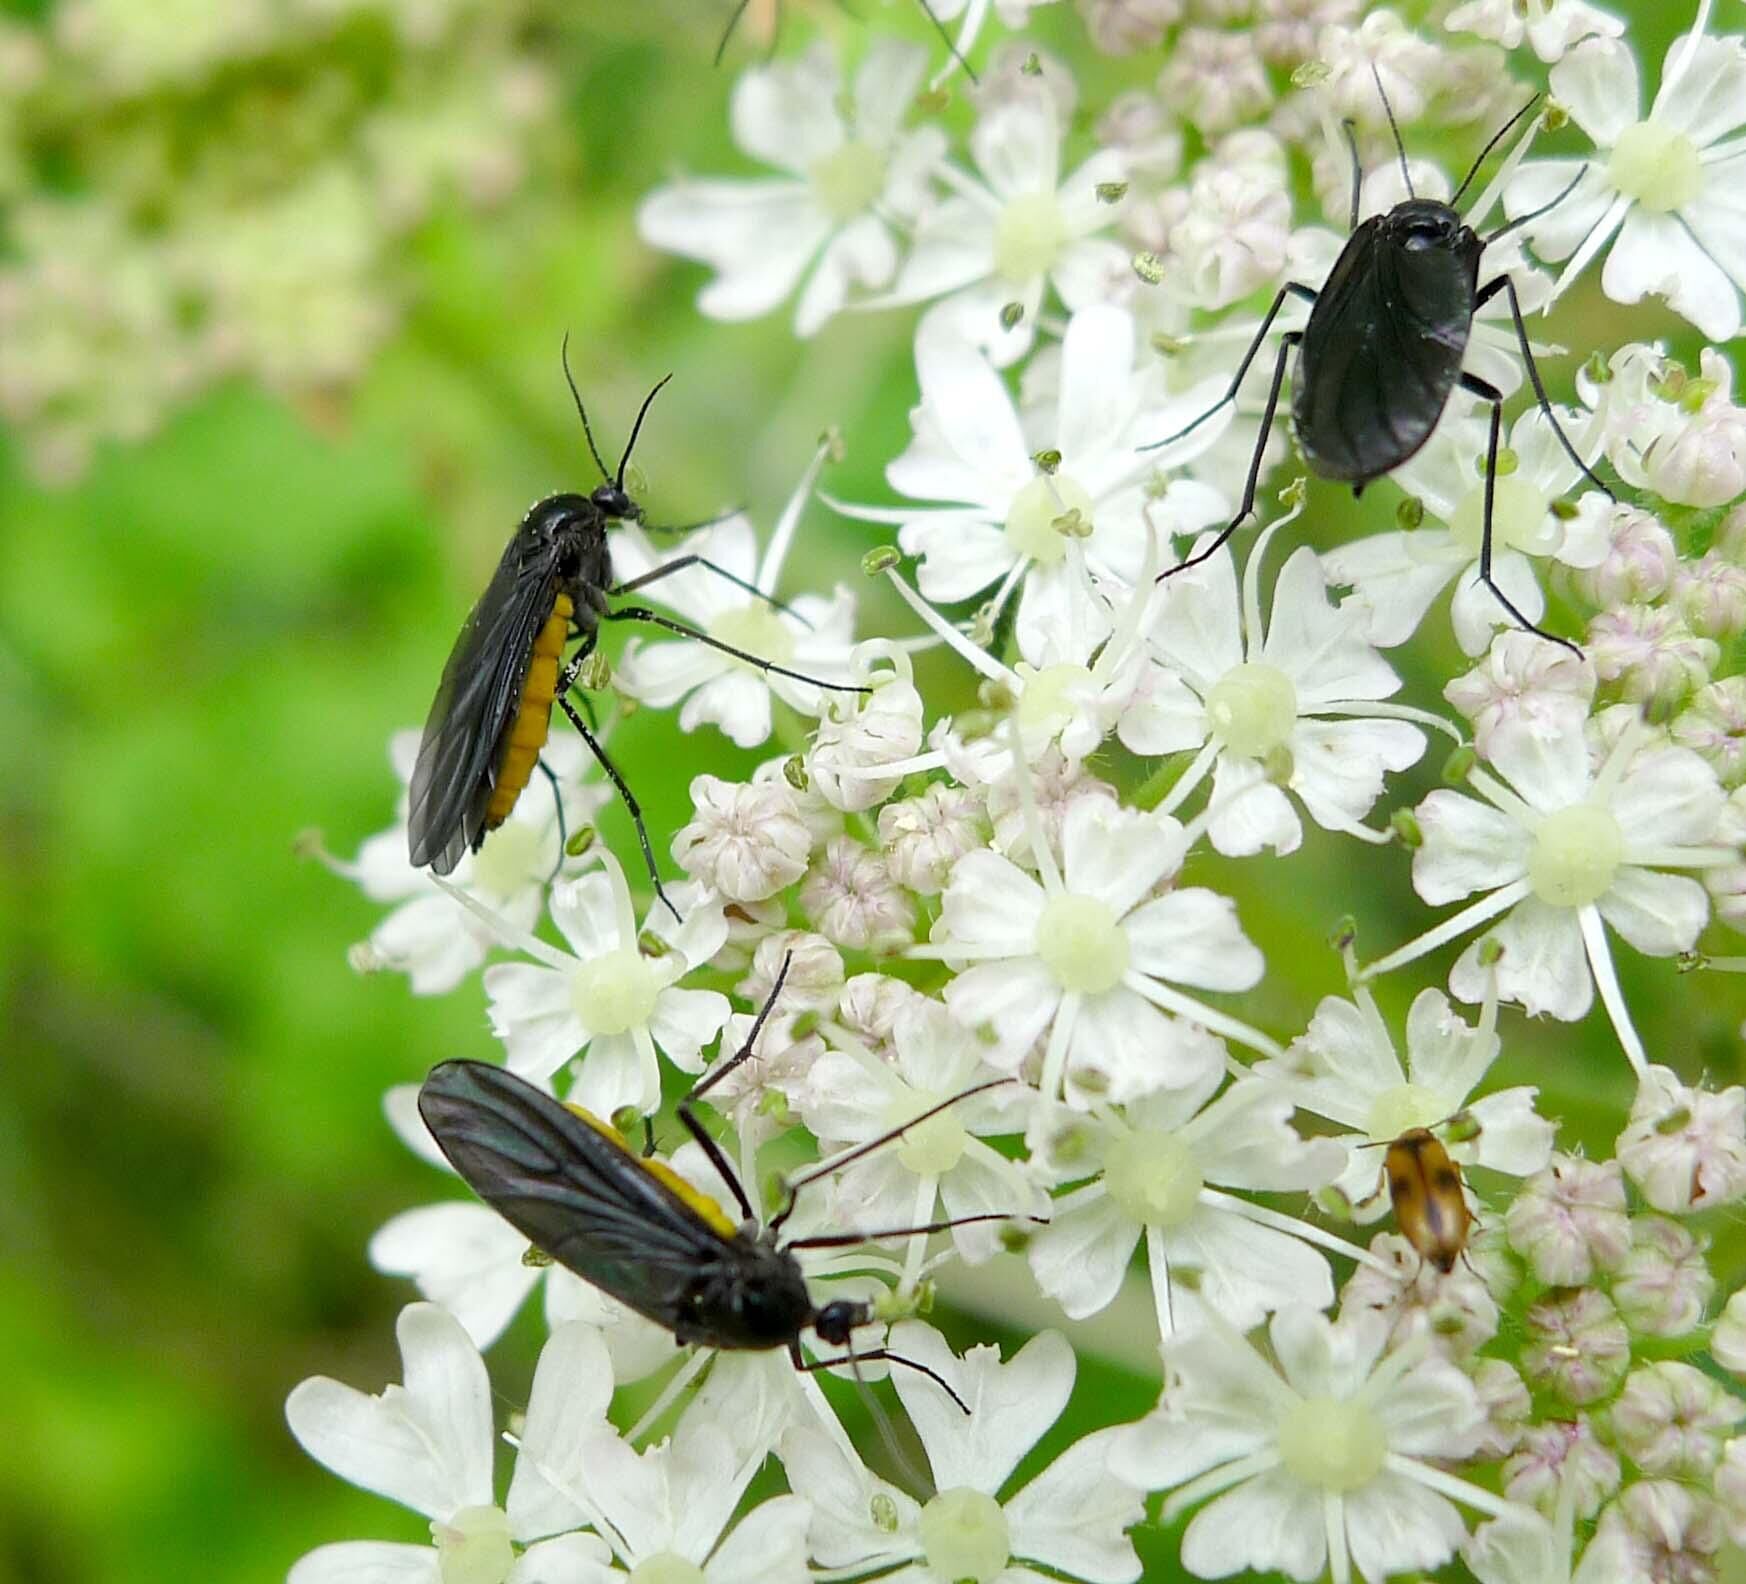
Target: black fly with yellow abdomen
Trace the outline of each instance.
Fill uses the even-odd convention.
[[[693,639],[765,671],[834,691],[866,693],[869,688],[823,681],[770,662],[641,605],[610,607],[607,600],[643,588],[687,567],[701,566],[761,599],[769,596],[698,554],[680,555],[625,583],[614,583],[608,534],[611,524],[643,521],[643,510],[624,489],[625,469],[647,412],[664,379],[644,399],[616,473],[607,473],[565,357],[564,371],[603,483],[589,494],[559,493],[537,502],[524,517],[450,653],[424,727],[409,791],[408,837],[410,862],[444,876],[508,818],[538,763],[555,701],[578,731],[625,803],[656,893],[668,907],[639,803],[568,694],[597,643],[601,620],[641,621]],[[566,665],[560,661],[572,636],[581,643]]]
[[[732,1167],[693,1109],[696,1101],[750,1056],[786,975],[786,963],[745,1044],[680,1102],[677,1115],[729,1187],[743,1219],[737,1225],[719,1204],[658,1160],[636,1155],[612,1127],[493,1064],[454,1060],[434,1067],[420,1090],[419,1111],[435,1140],[463,1180],[541,1252],[635,1311],[673,1333],[677,1342],[729,1350],[786,1349],[799,1371],[883,1360],[927,1373],[964,1406],[950,1386],[924,1365],[881,1348],[854,1352],[851,1333],[876,1319],[870,1303],[839,1298],[818,1306],[808,1291],[796,1251],[941,1231],[970,1222],[1013,1219],[1002,1215],[978,1215],[877,1232],[830,1234],[778,1241],[799,1189],[818,1177],[808,1173],[792,1179],[785,1207],[761,1226]],[[1013,1079],[996,1079],[943,1100],[903,1125],[834,1159],[830,1170],[877,1148],[971,1095]],[[807,1329],[846,1354],[811,1362],[802,1357],[799,1339]]]

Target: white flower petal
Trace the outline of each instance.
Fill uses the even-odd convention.
[[[618,1584],[625,1576],[614,1568],[610,1549],[599,1537],[590,1533],[573,1533],[542,1541],[528,1548],[512,1565],[504,1584]]]
[[[1239,1331],[1248,1331],[1270,1312],[1295,1302],[1324,1308],[1333,1302],[1334,1288],[1327,1260],[1307,1243],[1280,1230],[1257,1225],[1236,1214],[1201,1205],[1185,1223],[1166,1232],[1166,1243],[1173,1267],[1178,1260],[1199,1272],[1198,1296]]]
[[[1450,1500],[1389,1470],[1346,1496],[1346,1524],[1353,1565],[1364,1578],[1382,1579],[1393,1574],[1438,1567],[1455,1553],[1466,1538],[1466,1526]]]
[[[1637,65],[1632,49],[1617,39],[1598,37],[1583,41],[1550,71],[1550,84],[1553,95],[1598,147],[1610,149],[1638,118],[1641,101]]]
[[[446,1519],[462,1508],[491,1503],[492,1424],[489,1382],[479,1353],[456,1318],[434,1304],[418,1303],[403,1308],[396,1326],[406,1382],[374,1397],[322,1376],[303,1381],[288,1397],[285,1413],[292,1432],[312,1457],[346,1479],[433,1518]]]
[[[1602,916],[1631,946],[1650,956],[1669,956],[1692,949],[1709,916],[1709,896],[1702,884],[1692,878],[1626,866],[1616,873],[1613,884],[1596,904]]]
[[[1130,1584],[1141,1577],[1141,1564],[1125,1531],[1144,1517],[1144,1505],[1137,1490],[1109,1477],[1106,1455],[1121,1431],[1117,1426],[1086,1434],[1014,1496],[1005,1508],[1014,1554],[1090,1584]]]
[[[1120,919],[1181,859],[1180,828],[1132,810],[1123,809],[1097,798],[1077,799],[1067,810],[1062,825],[1064,884],[1073,895],[1094,897]]]
[[[1326,1565],[1327,1556],[1319,1493],[1277,1469],[1242,1483],[1211,1502],[1193,1517],[1182,1537],[1180,1557],[1183,1568],[1201,1578],[1222,1578],[1249,1568],[1259,1571],[1277,1570],[1305,1584],[1320,1577]]]
[[[286,1584],[440,1584],[440,1556],[434,1546],[365,1541],[336,1543],[320,1547],[299,1559],[287,1573]]]
[[[931,1380],[915,1371],[894,1370],[893,1381],[926,1451],[935,1483],[942,1490],[964,1485],[991,1494],[997,1492],[1022,1457],[1059,1416],[1071,1392],[1076,1365],[1071,1347],[1058,1332],[1039,1332],[1003,1365],[996,1347],[979,1344],[957,1359],[937,1332],[919,1322],[905,1321],[891,1329],[891,1350],[924,1363],[950,1383],[971,1410],[968,1416]]]
[[[1739,335],[1742,321],[1739,290],[1726,271],[1706,253],[1676,214],[1653,214],[1636,204],[1628,214],[1608,254],[1601,276],[1602,291],[1616,303],[1634,304],[1650,293],[1664,297],[1670,307],[1697,327],[1710,342],[1723,343]]]
[[[1430,793],[1415,811],[1425,840],[1413,857],[1412,880],[1419,897],[1434,906],[1454,901],[1475,892],[1498,889],[1525,875],[1531,837],[1515,820],[1472,798],[1442,789]]]
[[[1172,983],[1225,991],[1249,989],[1259,982],[1264,969],[1264,959],[1243,933],[1232,900],[1204,888],[1186,887],[1150,901],[1129,915],[1124,926],[1130,945],[1132,968]]]
[[[485,1348],[499,1337],[539,1277],[539,1271],[523,1263],[528,1241],[497,1214],[482,1205],[456,1202],[418,1208],[393,1217],[371,1239],[368,1252],[371,1263],[378,1271],[414,1278],[423,1297],[444,1307],[458,1319],[478,1347]]]
[[[1553,908],[1529,896],[1491,926],[1487,936],[1462,952],[1450,974],[1450,990],[1458,999],[1474,1004],[1484,999],[1494,970],[1502,998],[1519,1002],[1531,1016],[1547,1015],[1569,1022],[1585,1016],[1593,999],[1593,981],[1574,909]],[[1495,939],[1503,952],[1493,971],[1479,965],[1479,951],[1486,938]]]
[[[1069,1318],[1082,1319],[1105,1308],[1116,1297],[1142,1231],[1108,1196],[1096,1190],[1080,1207],[1064,1211],[1058,1206],[1049,1225],[1034,1231],[1026,1254],[1040,1289],[1058,1301]]]
[[[573,1322],[554,1331],[540,1354],[505,1508],[515,1536],[523,1542],[589,1524],[592,1515],[567,1492],[588,1489],[589,1472],[584,1460],[591,1438],[602,1430],[615,1383],[607,1349],[597,1328],[583,1322]]]
[[[705,1568],[706,1584],[807,1584],[812,1576],[807,1565],[807,1536],[810,1508],[799,1495],[785,1495],[767,1500],[745,1515],[725,1537]]]

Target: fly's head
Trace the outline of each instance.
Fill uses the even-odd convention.
[[[827,1303],[815,1313],[812,1323],[815,1332],[821,1340],[833,1345],[848,1347],[853,1330],[869,1323],[873,1317],[871,1306],[865,1302],[837,1299]]]

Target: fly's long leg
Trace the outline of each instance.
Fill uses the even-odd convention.
[[[767,674],[777,675],[832,691],[863,694],[871,694],[871,686],[832,682],[792,670],[724,642],[698,629],[642,606],[629,606],[605,612],[606,619],[618,621],[637,621],[660,627],[677,635],[695,640],[752,666]]]
[[[1267,444],[1282,388],[1290,353],[1303,339],[1302,331],[1290,331],[1282,336],[1266,403],[1239,511],[1209,545],[1161,574],[1154,580],[1160,582],[1202,563],[1218,551],[1252,513]]]
[[[728,1185],[747,1222],[756,1220],[753,1209],[736,1172],[715,1140],[703,1126],[693,1106],[725,1076],[750,1059],[765,1024],[782,990],[792,959],[790,953],[785,955],[769,995],[757,1014],[745,1041],[735,1054],[702,1079],[676,1107],[678,1118]]]
[[[797,1342],[790,1354],[797,1372],[809,1373],[857,1362],[883,1361],[893,1364],[901,1364],[934,1381],[967,1416],[971,1411],[960,1395],[934,1370],[921,1362],[882,1348],[847,1354],[832,1358],[807,1360],[800,1356]]]
[[[1577,452],[1556,417],[1533,355],[1515,285],[1509,274],[1505,271],[1480,289],[1475,298],[1475,310],[1487,303],[1501,290],[1506,294],[1525,367],[1540,409],[1550,424],[1557,439],[1568,457],[1588,481],[1612,499],[1616,499],[1614,493],[1593,471]],[[1465,386],[1476,394],[1485,394],[1463,380]]]
[[[1242,383],[1276,317],[1288,297],[1294,296],[1314,304],[1318,295],[1317,290],[1299,282],[1288,282],[1280,289],[1245,352],[1226,392],[1218,401],[1182,429],[1160,440],[1138,448],[1142,451],[1158,449],[1185,437],[1236,398]]]
[[[556,880],[561,868],[567,844],[566,816],[558,777],[542,757],[536,761],[537,767],[548,781],[554,800],[558,832],[557,851],[548,884]]]
[[[1503,397],[1496,387],[1475,376],[1464,373],[1461,377],[1462,388],[1491,404],[1485,475],[1482,528],[1478,578],[1520,628],[1543,639],[1562,645],[1581,659],[1584,651],[1570,640],[1548,632],[1529,621],[1498,585],[1492,574],[1494,497],[1501,433]]]
[[[700,555],[686,554],[664,563],[636,577],[618,584],[608,591],[612,596],[621,596],[647,587],[690,566],[698,566],[714,574],[746,593],[764,602],[774,609],[799,621],[810,629],[813,625],[786,604],[718,564]]]
[[[1026,1220],[1036,1224],[1048,1224],[1044,1218],[1027,1215],[1009,1215],[998,1211],[945,1219],[914,1226],[835,1234],[825,1234],[790,1240],[782,1246],[788,1250],[845,1247],[887,1238],[903,1238],[923,1234],[931,1234],[966,1225],[998,1221]]]
[[[556,695],[559,704],[614,786],[631,817],[641,852],[656,896],[678,922],[683,922],[682,917],[664,890],[640,806],[622,775],[564,690]]]

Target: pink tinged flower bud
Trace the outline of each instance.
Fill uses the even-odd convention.
[[[673,858],[689,874],[735,902],[760,901],[789,886],[805,872],[812,836],[799,814],[792,790],[779,780],[734,784],[706,774],[693,779],[690,790],[696,816],[675,835],[672,845]]]
[[[1725,642],[1746,630],[1746,569],[1712,552],[1693,565],[1682,566],[1673,579],[1673,604],[1696,634]]]
[[[1620,683],[1625,698],[1633,702],[1670,706],[1709,681],[1721,651],[1713,640],[1694,635],[1677,613],[1664,607],[1629,605],[1603,612],[1591,620],[1586,650],[1601,681]]]
[[[1643,1076],[1627,1127],[1616,1143],[1617,1160],[1651,1207],[1672,1214],[1708,1209],[1746,1194],[1746,1090],[1737,1085],[1719,1093],[1682,1085],[1669,1069],[1656,1066]]]
[[[1602,1515],[1590,1548],[1623,1540],[1632,1571],[1621,1576],[1621,1584],[1632,1584],[1639,1578],[1655,1584],[1707,1584],[1716,1578],[1715,1558],[1722,1541],[1724,1525],[1718,1507],[1712,1498],[1669,1480],[1650,1480],[1631,1485]]]
[[[1713,868],[1705,871],[1704,881],[1711,894],[1713,907],[1717,918],[1732,929],[1746,934],[1746,863]]]
[[[1623,502],[1610,507],[1609,550],[1598,565],[1572,572],[1571,581],[1581,596],[1598,608],[1655,601],[1668,589],[1678,566],[1678,550],[1672,535],[1654,515]]]
[[[1649,487],[1668,501],[1696,507],[1719,507],[1737,498],[1746,488],[1746,411],[1725,402],[1716,402],[1696,414],[1682,427],[1660,437],[1659,441],[1641,460]]]
[[[888,804],[878,815],[878,833],[886,849],[888,868],[897,883],[920,895],[937,895],[943,890],[953,866],[965,853],[985,844],[989,826],[980,801],[970,789],[936,782],[917,797]]]
[[[1575,1157],[1555,1156],[1548,1167],[1524,1183],[1503,1218],[1510,1246],[1528,1262],[1539,1280],[1553,1286],[1578,1286],[1591,1280],[1597,1271],[1616,1269],[1630,1247],[1630,1226],[1625,1210],[1625,1187],[1618,1162],[1592,1162]]]
[[[1716,681],[1698,691],[1688,708],[1672,720],[1668,734],[1677,745],[1692,749],[1709,763],[1724,787],[1733,788],[1746,784],[1746,675],[1735,675]]]
[[[1482,1358],[1473,1367],[1471,1378],[1487,1420],[1480,1441],[1472,1455],[1476,1460],[1489,1461],[1501,1459],[1512,1452],[1520,1442],[1532,1415],[1532,1400],[1527,1386],[1513,1365],[1500,1358]]]
[[[1694,1367],[1675,1361],[1662,1361],[1632,1371],[1607,1416],[1616,1444],[1646,1473],[1686,1479],[1702,1479],[1720,1462],[1725,1435],[1746,1413],[1746,1404]]]
[[[1567,1474],[1573,1483],[1574,1511],[1578,1519],[1591,1519],[1619,1488],[1622,1469],[1617,1455],[1599,1439],[1589,1418],[1581,1414],[1574,1419],[1538,1425],[1524,1431],[1518,1449],[1503,1466],[1505,1494],[1513,1500],[1533,1506],[1550,1520],[1557,1507],[1561,1484]]]
[[[1257,48],[1269,64],[1292,66],[1311,58],[1315,52],[1318,32],[1326,25],[1351,23],[1358,14],[1362,0],[1258,0],[1254,35]]]
[[[1154,49],[1162,42],[1165,32],[1182,18],[1184,7],[1183,0],[1079,0],[1079,8],[1094,47],[1105,54],[1126,55]]]
[[[1608,1296],[1593,1288],[1574,1288],[1557,1291],[1530,1307],[1524,1318],[1526,1341],[1520,1359],[1525,1376],[1535,1388],[1555,1390],[1571,1403],[1582,1407],[1610,1395],[1629,1368],[1631,1354],[1629,1333]]]
[[[882,856],[862,846],[853,837],[839,836],[830,841],[799,891],[802,908],[821,934],[842,947],[857,950],[892,951],[912,941],[914,933],[914,901],[892,878]]]
[[[1641,1215],[1632,1220],[1632,1244],[1612,1286],[1612,1296],[1628,1325],[1639,1336],[1673,1337],[1686,1335],[1698,1327],[1714,1292],[1715,1282],[1705,1260],[1709,1239],[1697,1237],[1677,1222],[1659,1216]]]
[[[1179,33],[1168,64],[1158,77],[1157,91],[1184,121],[1205,134],[1217,134],[1265,114],[1274,99],[1264,68],[1245,34],[1192,26]]]
[[[1711,1333],[1709,1348],[1712,1358],[1724,1368],[1737,1375],[1746,1377],[1746,1288],[1741,1288],[1731,1295]]]
[[[1738,505],[1731,510],[1718,527],[1712,545],[1712,551],[1738,564],[1746,565],[1746,505]]]
[[[1746,1438],[1736,1438],[1725,1443],[1720,1461],[1713,1473],[1711,1483],[1728,1536],[1736,1546],[1746,1546]]]
[[[1473,724],[1476,748],[1484,756],[1495,732],[1517,726],[1545,738],[1577,729],[1589,714],[1597,684],[1592,666],[1560,645],[1549,644],[1530,633],[1510,631],[1499,634],[1478,666],[1447,684],[1443,696]]]

